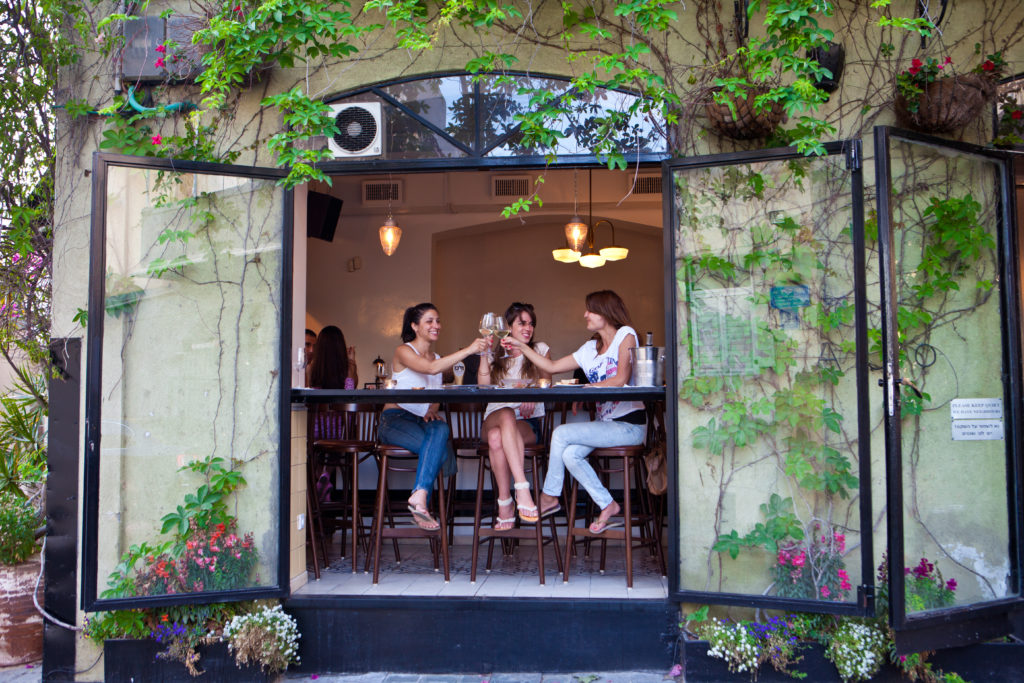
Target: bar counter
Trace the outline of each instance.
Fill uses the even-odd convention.
[[[291,399],[293,404],[320,403],[440,403],[534,402],[541,403],[576,401],[580,402],[603,401],[657,401],[665,399],[665,388],[652,386],[634,387],[600,388],[587,385],[554,385],[548,388],[503,388],[490,385],[455,385],[439,389],[369,389],[335,390],[292,388]]]

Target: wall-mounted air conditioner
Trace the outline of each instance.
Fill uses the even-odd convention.
[[[335,158],[354,158],[380,156],[382,151],[383,130],[381,104],[377,102],[359,103],[331,104],[330,106],[338,133],[328,140],[328,145]]]

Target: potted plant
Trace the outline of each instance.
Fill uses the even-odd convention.
[[[771,135],[782,121],[784,112],[781,104],[769,98],[770,88],[757,86],[745,87],[730,83],[724,83],[711,90],[711,99],[705,105],[705,112],[713,128],[722,135],[735,139],[743,140],[762,139]]]
[[[995,95],[997,79],[1005,65],[1000,53],[990,54],[968,74],[955,74],[950,56],[940,62],[937,58],[913,59],[909,68],[896,76],[896,93],[894,105],[898,121],[903,126],[931,133],[945,133],[961,128],[978,117],[986,103]]]
[[[37,397],[41,394],[21,382],[12,394],[0,398],[0,667],[25,663],[42,658],[42,618],[35,606],[33,598],[40,569],[38,552],[39,540],[45,531],[40,510],[42,487],[45,476],[45,434],[42,425],[46,407]],[[29,373],[22,373],[28,382],[36,380]]]

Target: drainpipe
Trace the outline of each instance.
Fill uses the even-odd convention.
[[[135,98],[135,86],[130,86],[127,95],[128,104],[136,111],[140,113],[156,112],[161,111],[170,112],[174,113],[179,112],[183,113],[197,109],[196,105],[189,101],[184,101],[166,105],[159,107],[147,107],[140,104]]]

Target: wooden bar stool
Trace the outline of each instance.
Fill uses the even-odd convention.
[[[622,529],[607,529],[600,534],[591,533],[588,526],[576,528],[576,507],[579,483],[573,478],[568,501],[568,526],[563,576],[563,581],[568,583],[574,546],[576,538],[605,541],[618,540],[624,541],[627,589],[633,587],[633,547],[648,547],[660,541],[660,535],[649,530],[634,538],[633,529],[650,523],[650,519],[634,510],[632,490],[632,478],[637,474],[649,447],[648,443],[638,445],[597,448],[591,452],[590,457],[595,470],[605,482],[613,475],[623,475],[623,491],[622,512],[624,524]],[[648,409],[648,432],[651,432],[651,413]],[[642,478],[637,480],[637,486],[642,485]],[[657,548],[659,559],[664,557]],[[602,552],[602,569],[604,564],[604,552]]]
[[[452,447],[458,459],[475,462],[480,470],[483,458],[480,450],[483,415],[485,403],[466,403],[444,404],[446,420],[450,426]],[[474,521],[457,521],[461,512],[463,516],[473,516],[473,508],[472,504],[460,503],[457,499],[457,475],[448,476],[446,506],[448,517],[448,542],[450,546],[454,544],[455,526],[472,526]]]
[[[544,520],[540,520],[535,524],[524,526],[518,526],[502,531],[495,530],[493,526],[497,520],[497,513],[492,511],[490,527],[484,528],[482,524],[482,511],[484,476],[484,470],[490,471],[489,460],[486,456],[489,450],[488,445],[482,441],[480,446],[481,460],[478,474],[473,526],[474,530],[472,547],[471,582],[475,583],[478,565],[480,543],[485,541],[489,543],[486,571],[490,571],[492,563],[494,541],[509,539],[532,539],[536,542],[539,583],[545,585],[544,545],[551,542],[559,572],[563,568],[554,516],[546,518],[551,533],[546,537],[543,532]],[[531,476],[533,491],[540,491],[541,481],[541,462],[546,457],[554,414],[546,412],[542,422],[541,436],[537,443],[525,446],[524,451],[524,469]],[[492,472],[491,479],[492,491],[496,491],[496,484]]]
[[[437,479],[437,490],[435,498],[439,509],[435,517],[439,524],[438,530],[426,530],[415,526],[396,526],[390,516],[388,525],[384,526],[384,517],[391,514],[388,498],[387,478],[389,472],[416,472],[419,455],[394,445],[378,444],[376,455],[379,467],[373,530],[373,584],[377,584],[379,580],[381,546],[383,538],[430,538],[434,561],[435,572],[439,567],[439,555],[443,565],[445,583],[450,582],[450,570],[444,475],[439,473]]]
[[[320,529],[321,539],[325,536],[322,531],[324,517],[344,518],[348,522],[352,535],[351,557],[353,574],[357,571],[358,548],[361,540],[366,544],[359,504],[359,465],[371,456],[376,448],[376,432],[380,410],[379,406],[370,404],[340,404],[336,405],[311,405],[313,421],[311,456],[313,479],[313,515],[311,526]],[[340,501],[321,501],[315,490],[318,473],[329,468],[341,469],[343,488],[348,488],[348,501],[343,495]],[[343,525],[341,557],[345,557],[346,535],[347,529]],[[322,547],[324,555],[326,561],[326,548]]]

